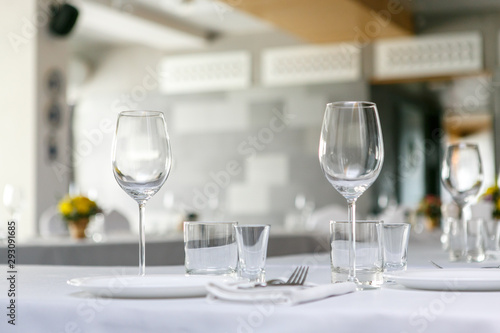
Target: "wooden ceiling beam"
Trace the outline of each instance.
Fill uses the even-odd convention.
[[[400,0],[220,0],[231,6],[270,23],[277,27],[309,43],[322,43],[345,42],[364,43],[379,38],[383,38],[413,35],[413,20],[411,15]]]

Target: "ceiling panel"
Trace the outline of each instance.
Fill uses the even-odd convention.
[[[349,0],[221,0],[238,10],[243,11],[269,22],[278,28],[297,36],[305,41],[314,43],[349,42],[363,43],[375,39],[402,36],[407,36],[413,34],[412,14],[399,2],[391,0],[361,0],[357,1]]]

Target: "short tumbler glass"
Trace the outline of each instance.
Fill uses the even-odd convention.
[[[234,227],[238,222],[184,222],[184,237],[185,263],[186,273],[191,274],[206,274],[219,275],[232,274],[236,272],[238,260],[237,246]]]
[[[382,227],[383,235],[384,271],[388,272],[399,271],[403,271],[407,269],[407,259],[408,245],[411,225],[407,223],[383,223]]]
[[[486,257],[485,252],[485,245],[488,237],[484,222],[484,220],[477,218],[473,219],[450,219],[449,236],[449,260],[452,261],[480,262],[484,261]]]
[[[482,262],[487,258],[485,253],[488,236],[487,228],[483,219],[479,218],[474,218],[466,221],[467,233],[467,261],[472,262]]]
[[[265,278],[265,265],[269,235],[270,225],[239,225],[235,227],[238,249],[239,259],[238,276],[257,282],[263,282]]]
[[[383,283],[383,248],[381,232],[382,223],[379,221],[362,221],[356,220],[356,225],[355,246],[356,250],[355,257],[355,272],[358,288],[379,288]],[[331,259],[332,283],[348,281],[349,265],[349,252],[350,248],[349,244],[350,223],[346,221],[330,221]]]

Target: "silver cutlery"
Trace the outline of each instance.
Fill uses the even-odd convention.
[[[298,266],[293,272],[290,277],[285,283],[281,284],[282,285],[302,285],[304,284],[308,274],[309,268],[308,266]]]
[[[435,261],[430,260],[430,263],[434,266],[439,269],[443,269],[443,267],[434,262]]]
[[[308,274],[309,268],[308,266],[298,266],[292,273],[287,281],[284,281],[280,279],[275,279],[269,280],[263,283],[259,283],[253,284],[249,286],[247,285],[242,285],[238,287],[241,289],[245,289],[258,287],[277,286],[303,286],[306,280]]]

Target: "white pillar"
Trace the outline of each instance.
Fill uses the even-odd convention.
[[[7,183],[22,191],[24,202],[22,214],[18,226],[18,238],[28,238],[36,235],[38,230],[38,220],[42,212],[48,207],[55,204],[67,191],[68,185],[67,175],[68,158],[67,139],[68,121],[65,93],[66,79],[66,67],[68,56],[67,39],[51,36],[46,28],[50,17],[47,1],[37,0],[26,0],[20,1],[0,0],[0,36],[0,81],[0,188],[2,192]],[[50,89],[48,83],[50,75],[55,70],[61,74],[62,81],[59,89]],[[49,121],[49,108],[53,105],[59,105],[61,112],[61,118],[59,123]],[[5,224],[10,215],[1,203],[0,214],[1,225]],[[58,155],[49,156],[49,144],[53,144]]]

